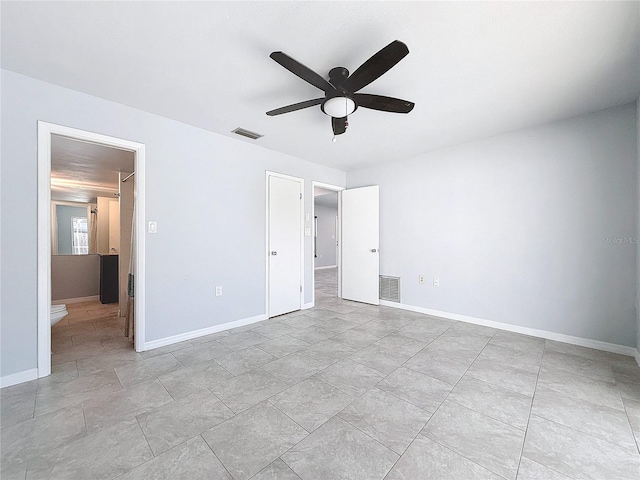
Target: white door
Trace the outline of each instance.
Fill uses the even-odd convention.
[[[268,288],[269,296],[268,315],[271,317],[301,309],[302,261],[301,203],[302,185],[301,180],[269,175],[268,180],[269,196],[268,203],[268,246],[269,282]]]
[[[342,298],[377,305],[379,302],[379,186],[374,186],[342,190],[341,207],[342,239],[341,278],[341,288]]]

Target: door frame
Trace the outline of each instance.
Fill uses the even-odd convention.
[[[347,188],[345,187],[316,181],[312,181],[312,195],[313,199],[311,207],[311,219],[315,218],[315,187],[317,187],[337,192],[338,198],[337,217],[338,215],[336,236],[337,244],[337,253],[336,257],[337,271],[337,297],[341,299],[341,286],[342,242],[342,226],[341,205],[342,197],[341,192]],[[311,249],[312,281],[312,306],[315,306],[315,259],[313,249]],[[312,238],[315,238],[316,233],[315,228],[315,222],[313,222],[312,229]]]
[[[301,250],[300,265],[300,283],[301,287],[300,298],[300,309],[304,307],[305,281],[304,253],[305,251],[305,237],[304,233],[305,221],[304,196],[305,197],[304,180],[305,179],[267,170],[265,173],[265,202],[266,212],[265,216],[266,220],[265,225],[265,274],[265,315],[270,319],[270,259],[269,242],[270,220],[269,210],[270,204],[270,177],[277,177],[297,182],[300,186],[301,195],[300,202],[300,246]]]
[[[51,328],[50,319],[51,295],[51,136],[55,134],[77,140],[130,151],[134,153],[134,170],[137,174],[134,188],[136,240],[135,238],[136,258],[134,269],[136,276],[136,291],[135,314],[136,324],[135,351],[144,351],[145,339],[145,233],[144,225],[145,211],[145,144],[42,121],[38,121],[37,160],[37,190],[38,194],[37,205],[37,324],[37,352],[38,378],[51,375]]]

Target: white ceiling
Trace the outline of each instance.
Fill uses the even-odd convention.
[[[119,172],[123,172],[123,178],[134,169],[134,153],[132,152],[76,140],[52,134],[51,149],[51,169],[52,187],[51,194],[52,200],[88,203],[94,203],[97,197],[115,197],[119,191]]]
[[[636,100],[640,90],[640,2],[303,2],[2,2],[2,67],[13,71],[161,115],[228,136],[344,170],[410,157],[428,151]],[[345,66],[351,71],[395,38],[406,43],[411,53],[391,70],[361,91],[402,98],[416,103],[414,110],[406,115],[359,109],[350,117],[350,129],[333,144],[329,118],[322,114],[319,106],[271,118],[264,112],[285,105],[322,96],[322,92],[301,80],[269,58],[271,51],[282,50],[325,77],[333,66]],[[229,133],[238,126],[266,135],[254,142]]]
[[[323,194],[322,195],[314,196],[314,201],[315,205],[320,205],[333,208],[338,208],[338,195],[336,191],[331,193]]]
[[[337,208],[338,204],[338,196],[337,191],[324,188],[316,186],[314,186],[314,203],[317,205],[321,205],[329,207]]]
[[[314,186],[314,197],[323,196],[329,194],[334,194],[337,192],[334,190],[332,190],[316,186]]]

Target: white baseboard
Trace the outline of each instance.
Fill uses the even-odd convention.
[[[81,303],[93,301],[98,301],[100,298],[99,294],[94,296],[80,297],[76,298],[64,299],[56,300],[52,301],[52,304],[68,304]]]
[[[337,267],[337,265],[334,265],[330,266],[325,266],[315,267],[314,270],[332,269],[338,268]]]
[[[302,305],[301,310],[304,310],[309,309],[314,307],[314,302],[310,302]]]
[[[571,344],[628,356],[635,357],[640,366],[638,350],[633,347],[626,346],[553,332],[515,325],[494,321],[458,314],[441,311],[420,307],[380,300],[380,305],[395,308],[412,311],[438,317],[465,322],[532,336]]]
[[[266,314],[259,315],[226,323],[184,333],[156,340],[145,342],[143,351],[151,350],[157,348],[196,338],[203,336],[238,327],[247,325],[268,319]]]
[[[38,368],[32,369],[0,377],[0,388],[2,388],[37,379],[38,377]]]

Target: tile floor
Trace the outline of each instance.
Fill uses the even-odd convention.
[[[542,480],[569,479],[638,480],[640,476],[640,369],[631,358],[395,309],[363,305],[335,298],[335,270],[317,272],[316,308],[138,354],[121,335],[122,324],[113,307],[96,304],[69,306],[70,315],[53,329],[53,373],[49,378],[1,389],[1,479],[265,479],[305,480],[494,479]]]

